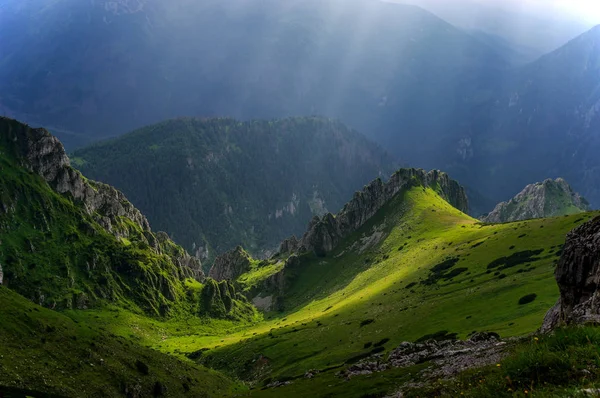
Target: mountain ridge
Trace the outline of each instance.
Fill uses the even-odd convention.
[[[253,310],[228,283],[217,284],[214,280],[205,277],[199,260],[191,256],[162,232],[153,233],[145,217],[116,189],[87,179],[72,167],[61,143],[44,129],[33,129],[12,119],[0,118],[0,161],[3,172],[0,178],[0,224],[2,284],[41,305],[59,309],[84,309],[110,303],[157,317],[168,317],[179,314],[194,313],[219,317],[253,317]]]
[[[217,255],[242,245],[255,256],[265,257],[275,252],[282,239],[301,232],[312,216],[338,210],[353,192],[376,176],[390,174],[396,161],[380,147],[338,121],[319,117],[297,117],[283,119],[242,122],[231,118],[179,118],[141,129],[112,140],[73,152],[73,161],[81,171],[92,178],[109,183],[123,190],[159,229],[165,230],[208,265]]]
[[[568,183],[562,178],[555,179],[557,180],[548,179],[542,182],[528,185],[518,194],[508,202],[499,203],[492,212],[482,218],[482,221],[492,223],[519,221],[527,219],[554,217],[581,212],[585,212],[591,209],[587,200],[574,191]]]

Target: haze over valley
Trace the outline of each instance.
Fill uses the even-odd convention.
[[[594,396],[600,387],[598,280],[600,273],[600,24],[600,7],[591,1],[485,0],[0,0],[0,397],[357,397],[541,397]]]

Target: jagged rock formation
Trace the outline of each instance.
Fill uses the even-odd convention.
[[[315,216],[311,221],[306,232],[300,240],[293,237],[284,241],[280,247],[280,253],[284,254],[288,253],[313,251],[318,255],[323,255],[333,250],[340,241],[363,225],[392,198],[402,190],[409,187],[419,185],[432,188],[451,205],[466,213],[468,209],[468,201],[464,189],[455,181],[450,179],[447,174],[436,170],[428,172],[418,169],[401,169],[392,175],[389,181],[385,183],[379,178],[373,181],[360,192],[355,193],[353,199],[335,216],[329,213],[320,218]]]
[[[180,118],[151,125],[113,140],[98,143],[74,152],[72,164],[88,177],[111,184],[124,192],[148,218],[153,226],[166,231],[191,253],[199,257],[205,265],[212,264],[217,256],[241,245],[255,257],[268,257],[276,251],[280,242],[291,234],[302,234],[313,215],[323,215],[328,207],[339,210],[354,192],[378,175],[387,175],[395,169],[393,160],[379,147],[337,121],[316,117],[297,117],[285,119],[243,122],[228,118]],[[163,201],[168,197],[168,207]]]
[[[420,169],[401,169],[392,175],[388,182],[384,182],[379,178],[373,181],[360,192],[356,192],[352,200],[345,205],[341,212],[335,216],[329,213],[320,218],[316,216],[312,219],[305,234],[300,240],[294,236],[281,242],[279,252],[266,262],[265,266],[270,266],[274,271],[266,276],[262,276],[259,284],[243,290],[245,294],[257,308],[267,311],[283,308],[282,298],[285,293],[287,277],[295,272],[292,270],[301,266],[300,254],[313,251],[317,256],[324,256],[333,250],[343,239],[363,226],[381,209],[402,191],[414,187],[431,188],[451,205],[464,212],[468,211],[468,200],[462,187],[455,181],[450,179],[447,174],[436,170],[428,172]],[[250,261],[243,249],[239,248],[232,252],[218,258],[208,275],[218,280],[234,280],[250,269]]]
[[[499,223],[523,220],[527,219],[551,217],[588,211],[590,210],[590,206],[587,200],[574,191],[564,179],[559,178],[555,180],[548,179],[541,183],[531,184],[525,187],[522,191],[509,201],[498,204],[493,211],[486,216],[482,218],[482,221],[490,223]]]
[[[121,192],[108,185],[87,180],[76,170],[71,167],[69,159],[61,142],[44,129],[32,129],[23,126],[15,126],[11,129],[3,129],[7,134],[7,139],[15,142],[15,148],[23,159],[22,166],[42,176],[54,190],[61,194],[69,195],[83,206],[87,213],[92,216],[108,231],[119,237],[127,237],[126,232],[117,227],[119,223],[118,217],[125,217],[135,222],[143,231],[150,232],[150,226],[147,220],[126,198]]]
[[[159,240],[152,232],[149,223],[145,216],[127,200],[123,193],[108,185],[86,179],[80,172],[71,167],[69,159],[61,142],[46,130],[42,128],[33,129],[7,118],[0,118],[0,125],[4,142],[11,143],[13,154],[23,167],[41,176],[58,193],[71,197],[90,216],[108,232],[116,237],[129,239],[132,233],[142,232],[141,236],[145,239],[147,244],[159,253],[167,251],[179,269],[182,278],[192,277],[201,281],[204,277],[200,261],[183,250],[171,250],[167,248],[172,243],[166,233],[161,233]],[[137,228],[131,228],[122,222],[124,218],[135,224]]]
[[[33,129],[12,119],[0,118],[0,231],[0,283],[41,305],[56,309],[69,308],[86,309],[104,300],[129,307],[134,304],[150,314],[165,316],[182,312],[221,317],[239,317],[252,316],[253,310],[244,297],[237,294],[229,282],[218,283],[204,277],[199,260],[174,243],[165,232],[153,233],[144,215],[131,204],[122,193],[109,186],[88,180],[72,167],[61,143],[44,129]]]
[[[217,257],[209,272],[209,277],[210,277],[218,281],[224,280],[233,281],[250,269],[251,261],[250,256],[240,245],[233,250]]]
[[[561,258],[555,271],[555,275],[560,291],[560,298],[557,304],[547,313],[541,331],[549,331],[562,324],[600,323],[600,216],[593,220],[575,229],[568,234]]]

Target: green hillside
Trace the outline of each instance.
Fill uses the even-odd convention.
[[[275,380],[300,376],[310,369],[322,369],[342,365],[351,358],[366,352],[365,344],[389,339],[384,346],[388,350],[403,341],[413,341],[425,335],[445,330],[463,338],[473,331],[494,331],[505,337],[523,335],[539,328],[544,314],[556,301],[559,293],[552,274],[566,232],[590,218],[592,214],[498,225],[483,225],[451,207],[431,191],[415,188],[397,197],[354,237],[325,258],[304,258],[305,262],[290,279],[285,298],[286,312],[269,314],[266,322],[253,329],[229,336],[206,338],[202,345],[213,349],[206,354],[204,362],[217,368],[223,368],[242,377],[251,377],[252,371],[243,366],[230,366],[233,362],[249,366],[258,353],[270,359],[266,375]],[[356,238],[368,234],[384,222],[389,234],[380,243],[361,254],[349,251]],[[534,302],[525,306],[518,304],[520,298],[533,292],[538,296]],[[194,345],[183,339],[167,343],[183,345],[185,351],[194,351]]]
[[[538,329],[545,313],[556,302],[558,291],[553,275],[554,266],[559,257],[565,234],[597,213],[495,225],[484,225],[455,209],[429,188],[413,187],[398,194],[366,224],[325,257],[316,257],[311,253],[301,255],[299,264],[286,270],[282,312],[267,313],[263,322],[236,330],[211,331],[192,326],[165,339],[149,337],[146,342],[159,350],[194,359],[206,365],[240,378],[257,388],[250,394],[260,396],[304,396],[312,391],[318,396],[336,396],[363,397],[366,391],[389,392],[402,381],[412,380],[415,369],[396,369],[347,381],[334,375],[356,359],[372,353],[375,347],[383,347],[385,353],[403,341],[412,341],[443,330],[462,339],[474,331],[494,331],[505,337],[525,335]],[[250,279],[255,288],[264,280],[281,270],[278,257],[267,262],[253,263],[251,270],[240,277],[237,288],[244,289]],[[292,380],[289,386],[263,390],[262,386],[272,382]],[[521,306],[518,299],[531,294],[537,295],[533,302]],[[308,370],[322,370],[312,380],[303,377]],[[107,319],[107,329],[118,329],[119,325]],[[373,235],[381,236],[380,240],[371,239]]]
[[[133,323],[121,318],[129,332],[120,335],[106,330],[103,317],[119,322],[119,310],[146,323],[189,320],[201,324],[223,325],[223,329],[251,323],[261,318],[250,304],[228,283],[205,278],[198,262],[162,233],[153,233],[144,217],[114,188],[88,180],[70,167],[61,144],[44,129],[34,129],[13,120],[0,117],[0,280],[0,394],[82,397],[111,396],[159,396],[168,391],[174,396],[226,396],[234,385],[232,381],[217,373],[148,349],[132,333]],[[89,321],[77,320],[77,315],[93,310],[95,315]]]
[[[418,380],[426,363],[345,379],[336,373],[375,353],[386,354],[403,342],[438,336],[466,338],[475,331],[497,332],[503,337],[524,336],[538,329],[547,310],[556,302],[558,291],[553,274],[567,232],[600,213],[594,212],[501,224],[480,223],[449,204],[466,209],[464,190],[444,173],[402,168],[385,183],[378,179],[353,196],[340,213],[313,220],[293,254],[283,250],[267,260],[246,259],[246,269],[233,281],[217,281],[203,276],[199,263],[162,233],[153,233],[145,217],[114,188],[88,180],[70,166],[61,144],[48,133],[5,118],[0,119],[0,244],[0,394],[66,396],[169,396],[346,397],[385,396],[404,383]],[[559,366],[579,367],[594,360],[592,349],[581,347],[587,335],[597,339],[593,331],[585,331],[573,344],[561,345],[554,340],[544,341],[543,350],[551,351],[563,346],[575,359],[557,359],[547,370]],[[533,361],[536,347],[522,341],[504,362],[509,376],[524,374],[519,365]],[[483,369],[489,377],[488,391],[503,387],[503,370]],[[451,383],[450,390],[463,389],[473,396],[483,396],[461,381],[476,377],[470,374]],[[425,385],[419,394],[426,396],[442,391],[438,385]],[[265,314],[254,308],[269,300],[275,303]],[[275,389],[273,384],[290,382]],[[542,375],[550,380],[550,370]]]
[[[107,331],[101,326],[75,321],[61,313],[41,307],[0,285],[0,395],[6,396],[61,397],[86,397],[161,396],[226,397],[245,388],[218,373],[141,346],[127,338],[119,337]]]
[[[147,216],[154,228],[165,231],[189,251],[197,255],[207,265],[219,254],[241,245],[255,255],[271,252],[287,236],[302,233],[312,216],[338,211],[353,193],[378,175],[391,173],[394,162],[381,148],[339,122],[318,117],[299,117],[286,119],[243,122],[226,118],[202,119],[184,118],[167,121],[140,129],[129,134],[76,151],[73,158],[74,165],[90,178],[110,184],[121,190]]]

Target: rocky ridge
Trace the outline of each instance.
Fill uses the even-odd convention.
[[[8,132],[7,139],[14,142],[18,154],[23,159],[22,166],[43,177],[54,190],[61,194],[68,195],[81,204],[89,215],[94,216],[96,221],[102,225],[106,230],[118,237],[127,237],[126,232],[115,227],[119,222],[118,217],[126,217],[135,222],[144,231],[150,232],[150,226],[147,220],[126,198],[121,192],[108,185],[88,180],[79,172],[71,167],[69,159],[61,142],[46,130],[41,128],[32,129],[24,125],[16,126],[2,129]],[[2,118],[3,127],[10,123],[10,119]]]
[[[284,241],[280,246],[279,254],[286,254],[312,251],[321,256],[333,250],[342,239],[360,228],[379,210],[391,199],[402,190],[409,187],[419,185],[432,188],[443,198],[456,208],[466,213],[468,212],[468,200],[464,190],[456,181],[450,179],[447,174],[437,170],[427,172],[421,169],[401,169],[392,175],[389,181],[385,183],[379,178],[370,183],[361,192],[356,192],[354,196],[336,216],[328,212],[321,218],[315,216],[311,221],[306,232],[301,239],[292,237]]]
[[[167,252],[179,268],[182,278],[191,277],[202,281],[204,277],[200,260],[190,255],[185,250],[168,250],[166,246],[167,242],[171,242],[167,234],[162,232],[159,239],[152,232],[149,222],[143,214],[129,202],[123,193],[109,185],[89,180],[71,166],[70,161],[62,144],[58,139],[43,128],[34,129],[6,118],[0,118],[0,125],[3,132],[7,133],[6,140],[13,143],[18,158],[22,159],[21,165],[44,178],[49,185],[57,192],[70,197],[78,204],[82,206],[86,213],[90,216],[108,232],[118,238],[130,238],[133,231],[123,225],[123,218],[130,220],[138,226],[149,246],[160,253]]]
[[[0,193],[0,233],[3,249],[0,253],[0,282],[37,303],[52,308],[88,308],[99,300],[118,302],[131,300],[152,314],[167,315],[174,309],[224,317],[238,310],[248,313],[252,311],[243,298],[236,295],[230,283],[226,282],[220,288],[224,294],[197,294],[188,287],[186,280],[206,281],[200,262],[175,243],[163,232],[154,233],[144,215],[130,203],[122,193],[108,185],[89,180],[72,168],[61,142],[44,129],[35,129],[11,119],[0,118]],[[223,307],[222,311],[214,311],[215,306]]]
[[[544,320],[541,331],[547,332],[561,325],[593,323],[600,323],[600,216],[593,220],[575,229],[568,234],[561,258],[555,271],[555,275],[560,291],[560,297],[558,302],[553,308],[549,310]]]
[[[579,212],[590,211],[590,206],[586,199],[582,197],[572,189],[570,185],[562,178],[555,179],[557,180],[548,179],[543,182],[528,185],[518,194],[508,202],[499,203],[492,212],[482,218],[482,221],[490,223],[499,223],[524,220],[529,219],[551,217]]]
[[[208,276],[218,281],[225,280],[233,281],[241,275],[249,270],[250,270],[251,260],[250,255],[240,246],[238,246],[233,250],[217,257],[209,272]]]
[[[450,179],[446,173],[435,170],[429,172],[419,169],[401,169],[392,175],[387,183],[378,178],[373,181],[361,191],[355,193],[353,199],[335,216],[328,212],[322,217],[315,216],[309,225],[306,233],[299,239],[293,236],[282,242],[278,253],[267,261],[272,262],[285,261],[282,268],[262,281],[260,285],[245,292],[246,296],[251,300],[256,307],[264,311],[282,308],[282,294],[285,290],[287,272],[302,265],[299,255],[312,251],[319,256],[324,256],[333,250],[346,237],[360,228],[374,216],[382,207],[403,190],[415,186],[428,187],[434,190],[451,205],[464,212],[468,212],[468,201],[464,189],[455,181]],[[241,247],[219,257],[208,274],[217,280],[228,280],[233,281],[249,269],[250,260]]]

